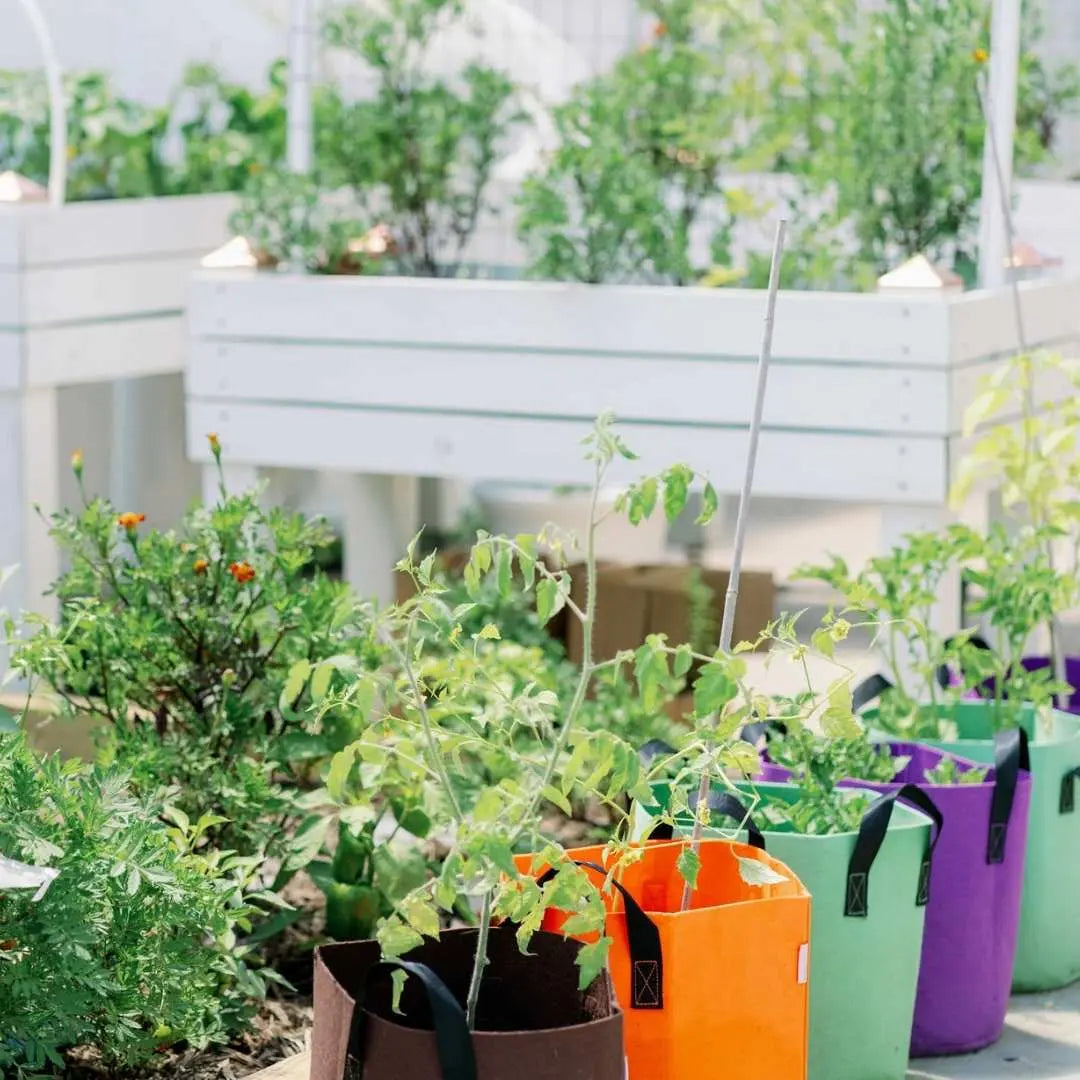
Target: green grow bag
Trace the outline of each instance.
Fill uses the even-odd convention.
[[[1080,717],[1057,711],[1037,715],[1028,707],[1020,719],[1029,736],[1032,784],[1027,852],[1013,988],[1020,993],[1058,989],[1080,978],[1080,798],[1075,790],[1080,778]],[[961,702],[950,710],[959,736],[953,741],[921,740],[976,761],[993,764],[994,702]],[[813,891],[813,883],[804,878],[808,887]]]
[[[859,833],[812,836],[771,828],[762,832],[766,850],[793,870],[811,892],[809,1080],[904,1080],[907,1069],[923,933],[932,840],[930,818],[896,802],[879,850],[861,881],[853,860]],[[638,839],[649,829],[652,820],[669,802],[669,785],[653,784],[656,806],[635,806],[634,832]],[[736,785],[749,797],[755,791],[794,803],[800,790],[791,784],[758,783]],[[689,817],[676,823],[679,833],[689,834],[693,823]],[[845,797],[857,796],[859,788],[846,789]]]

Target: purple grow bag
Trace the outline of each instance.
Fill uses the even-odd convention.
[[[1031,788],[1026,739],[1009,731],[999,741],[996,767],[981,784],[928,785],[925,772],[950,757],[963,772],[978,767],[974,762],[920,744],[888,742],[892,755],[911,758],[891,783],[844,782],[848,785],[888,792],[910,782],[924,789],[940,809],[945,821],[933,860],[911,1046],[912,1058],[972,1052],[995,1042],[1002,1033],[1011,987],[1019,921]],[[787,769],[765,761],[758,778],[764,781],[791,780]]]

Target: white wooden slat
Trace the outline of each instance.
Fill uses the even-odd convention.
[[[0,265],[0,328],[11,328],[18,327],[22,322],[22,315],[20,297],[21,275],[17,269],[7,269]]]
[[[167,315],[153,317],[32,329],[25,332],[27,383],[32,386],[58,386],[180,372],[183,368],[186,345],[182,315]]]
[[[115,261],[25,270],[22,276],[23,304],[23,324],[32,327],[135,316],[168,311],[179,313],[184,307],[188,278],[198,261],[190,254],[151,259]]]
[[[299,345],[195,339],[188,360],[188,393],[208,398],[370,406],[590,418],[609,408],[621,419],[742,425],[750,412],[754,388],[753,361],[618,357],[569,353],[540,354],[324,345]],[[948,377],[945,372],[814,364],[779,364],[771,374],[765,416],[768,427],[948,435]]]
[[[759,348],[765,298],[764,291],[622,286],[590,286],[560,283],[410,279],[319,278],[240,271],[203,271],[195,276],[189,305],[192,333],[200,337],[383,342],[501,348],[752,357]],[[946,366],[948,306],[943,298],[783,292],[778,303],[775,349],[776,359],[879,362],[905,366]]]
[[[0,205],[0,273],[9,270],[18,268],[21,263],[21,233],[17,213],[19,208],[9,205]]]
[[[22,385],[22,360],[23,336],[19,331],[0,329],[0,393],[14,391]]]
[[[188,452],[195,460],[207,460],[205,433],[219,432],[227,455],[236,463],[397,475],[412,475],[562,484],[590,482],[590,467],[581,458],[580,440],[589,429],[588,422],[571,420],[488,418],[301,406],[224,403],[188,398]],[[899,438],[778,431],[765,433],[761,441],[755,492],[761,496],[928,503],[939,503],[945,499],[945,442],[934,438]],[[621,432],[640,460],[620,463],[612,472],[612,482],[625,481],[681,459],[708,473],[721,492],[736,492],[742,475],[746,443],[745,430],[626,423]]]
[[[25,264],[29,266],[44,266],[126,259],[136,259],[183,253],[202,255],[221,245],[229,236],[227,221],[237,202],[232,195],[199,195],[125,200],[111,200],[68,204],[58,210],[38,206],[21,208]]]
[[[1011,287],[1000,290],[979,290],[957,297],[949,306],[950,322],[951,356],[953,364],[961,364],[989,356],[1015,353],[1021,350]],[[1080,336],[1080,278],[1066,278],[1023,282],[1020,287],[1022,312],[1027,343],[1031,348],[1076,339]]]
[[[1018,237],[1032,245],[1042,254],[1063,258],[1065,272],[1080,273],[1080,183],[1073,181],[1028,180],[1017,183],[1017,205],[1015,213],[1015,224]]]

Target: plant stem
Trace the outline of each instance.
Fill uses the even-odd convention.
[[[474,1031],[476,1026],[476,1009],[484,970],[488,962],[487,955],[491,918],[491,908],[492,894],[489,890],[483,897],[473,969],[467,996],[466,1009],[467,1026],[470,1032]]]

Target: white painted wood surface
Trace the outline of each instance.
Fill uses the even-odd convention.
[[[622,467],[616,482],[682,459],[705,470],[722,493],[737,491],[765,296],[755,291],[588,286],[524,282],[399,279],[333,279],[223,271],[196,274],[189,303],[190,349],[187,371],[189,448],[203,459],[206,431],[218,431],[230,460],[249,465],[548,484],[589,483],[579,444],[597,412],[613,409],[641,460]],[[782,292],[778,306],[774,372],[767,401],[756,492],[764,496],[867,502],[942,510],[947,497],[950,463],[965,408],[981,377],[1017,348],[1011,296],[1003,290],[945,297]],[[1080,335],[1080,279],[1024,283],[1022,299],[1029,337],[1037,345],[1069,347]],[[389,550],[389,522],[368,501],[349,526],[384,531],[372,550]]]
[[[60,479],[70,452],[57,422],[57,390],[181,372],[186,342],[183,320],[188,278],[204,254],[227,239],[227,220],[235,201],[227,195],[70,204],[59,208],[36,205],[8,205],[0,208],[0,435],[5,453],[0,482],[0,566],[19,565],[19,571],[0,602],[6,610],[51,610],[41,595],[58,571],[54,548],[40,524],[33,503],[48,513],[58,508]],[[178,512],[197,489],[168,462],[183,456],[182,444],[168,445],[162,418],[146,415],[161,406],[161,385],[133,385],[133,423],[125,445],[113,448],[140,478],[142,495],[152,492],[159,507],[162,485],[174,485],[172,504]],[[107,419],[94,434],[95,444],[82,446],[88,456],[109,457],[110,433]],[[125,497],[139,496],[135,486],[124,484]],[[147,459],[148,432],[153,452]]]

